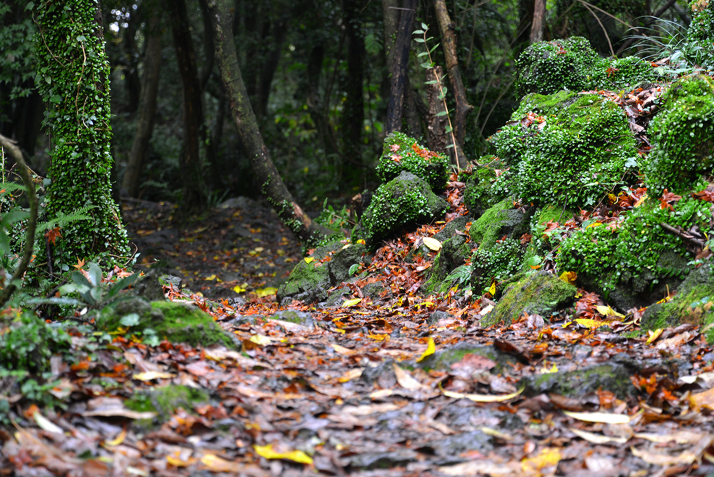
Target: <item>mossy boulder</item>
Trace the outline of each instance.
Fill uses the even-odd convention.
[[[527,275],[520,280],[512,284],[504,291],[503,295],[493,310],[482,318],[481,323],[483,327],[501,323],[508,325],[525,313],[536,314],[547,317],[553,313],[564,308],[573,303],[577,289],[572,285],[544,271],[539,271]]]
[[[443,229],[434,235],[433,238],[443,243],[444,242],[455,235],[457,231],[464,232],[466,231],[466,227],[468,223],[473,220],[470,216],[462,216],[453,219],[446,224]]]
[[[449,162],[447,156],[441,153],[433,152],[419,145],[415,139],[399,132],[393,132],[385,138],[382,155],[379,160],[376,170],[377,175],[383,183],[388,182],[399,176],[404,171],[409,172],[426,181],[434,191],[440,191],[444,189],[448,180]]]
[[[645,312],[642,319],[642,328],[653,330],[686,323],[705,326],[714,323],[714,270],[711,265],[707,264],[691,272],[677,290],[677,294],[669,301],[665,303],[651,305]],[[714,342],[714,328],[707,331],[706,338],[709,343]]]
[[[181,408],[187,411],[191,412],[197,405],[208,402],[210,397],[208,393],[204,390],[182,385],[169,385],[154,388],[150,391],[144,391],[137,393],[125,401],[125,405],[128,409],[139,412],[153,412],[157,413],[157,419],[161,422],[167,422],[176,409]]]
[[[577,398],[590,393],[594,393],[601,389],[613,392],[620,400],[637,395],[637,389],[633,386],[630,378],[636,370],[620,363],[608,363],[588,366],[579,369],[534,375],[529,376],[521,380],[521,384],[525,384],[525,396],[536,396],[545,393],[554,393],[563,396]]]
[[[561,91],[552,95],[531,94],[523,98],[517,111],[513,113],[510,122],[489,139],[497,154],[510,167],[493,183],[493,193],[508,197],[519,197],[523,203],[532,203],[538,206],[553,204],[573,209],[592,207],[613,190],[636,179],[637,156],[636,142],[630,130],[628,119],[619,105],[601,95]]]
[[[485,156],[478,159],[478,164],[473,167],[471,171],[462,174],[462,179],[465,183],[463,198],[465,206],[471,215],[475,218],[478,218],[488,209],[503,199],[492,187],[501,171],[507,167],[504,161],[495,156]]]
[[[505,199],[487,210],[477,220],[472,223],[469,233],[474,243],[478,244],[480,249],[490,250],[497,242],[505,236],[509,238],[518,238],[529,231],[529,221],[532,214],[532,209],[526,210],[522,208],[514,208],[513,200]]]
[[[462,360],[466,355],[473,354],[486,358],[492,361],[496,364],[490,371],[497,373],[509,368],[512,365],[516,365],[516,359],[511,355],[503,352],[497,349],[493,346],[488,346],[465,342],[462,342],[455,345],[440,349],[420,362],[415,365],[426,370],[433,370],[446,371],[450,369],[452,365]]]
[[[474,252],[471,259],[471,270],[470,283],[475,294],[480,295],[488,289],[494,280],[497,281],[507,280],[522,269],[524,251],[524,247],[517,239],[507,238],[504,240],[499,241],[489,248],[481,247]]]
[[[333,286],[341,283],[347,280],[351,277],[350,270],[353,265],[369,262],[366,247],[361,244],[348,244],[334,254],[328,264],[328,270],[331,283]]]
[[[130,333],[139,333],[146,335],[153,333],[160,339],[165,339],[174,343],[185,343],[195,346],[209,346],[217,344],[232,348],[236,347],[230,336],[215,322],[211,316],[195,306],[167,301],[159,301],[149,302],[138,296],[118,303],[114,308],[102,312],[96,322],[98,329],[105,331],[112,332],[121,328],[128,329]]]
[[[604,225],[593,224],[561,242],[557,263],[559,271],[572,271],[578,273],[578,284],[600,293],[622,312],[631,308],[650,305],[665,296],[667,288],[675,290],[690,270],[687,262],[694,258],[680,237],[667,232],[660,224],[666,224],[676,229],[687,230],[696,225],[702,231],[708,231],[711,215],[711,204],[693,198],[685,197],[674,204],[673,209],[664,208],[657,202],[646,203],[635,209],[619,223]]]
[[[714,163],[714,80],[706,75],[690,75],[682,78],[676,82],[663,94],[661,110],[651,122],[649,132],[653,147],[647,159],[644,170],[649,196],[659,196],[664,189],[677,193],[690,192],[702,175],[711,173]]]
[[[428,269],[427,278],[420,290],[427,295],[437,293],[445,293],[452,285],[452,280],[446,280],[451,272],[458,267],[463,265],[471,253],[471,248],[464,236],[460,235],[454,235],[453,237],[443,242],[442,247],[435,259],[432,266]]]
[[[361,222],[364,236],[369,249],[376,249],[381,241],[394,236],[402,230],[443,216],[449,206],[447,202],[433,193],[428,183],[411,173],[404,171],[396,178],[387,183],[380,186],[375,192],[370,205],[362,217]]]

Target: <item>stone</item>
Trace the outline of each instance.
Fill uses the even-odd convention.
[[[449,278],[452,271],[458,267],[464,265],[466,260],[471,254],[471,248],[467,241],[466,237],[461,235],[455,235],[443,242],[442,247],[435,259],[432,266],[427,270],[427,279],[419,290],[426,295],[430,295],[436,293],[445,293],[451,288],[455,278]],[[464,282],[468,281],[469,274],[467,269]]]
[[[526,388],[524,394],[530,397],[546,393],[553,393],[568,397],[580,397],[589,393],[594,393],[601,389],[611,391],[620,399],[636,396],[639,392],[632,384],[630,377],[637,371],[637,367],[631,367],[621,363],[606,363],[589,365],[572,370],[549,373],[530,375],[522,379],[520,384],[525,384]]]
[[[446,371],[450,370],[452,365],[462,360],[468,354],[474,354],[490,360],[496,363],[496,367],[492,368],[492,372],[497,373],[507,369],[511,365],[515,365],[517,361],[514,357],[497,349],[492,345],[483,345],[466,342],[462,342],[455,345],[440,349],[430,356],[426,357],[423,361],[416,363],[416,366],[426,370],[433,370]]]
[[[496,242],[505,236],[509,238],[520,238],[520,236],[528,232],[530,228],[529,221],[533,213],[532,209],[527,210],[518,208],[514,209],[512,200],[505,199],[500,202],[489,209],[475,221],[470,228],[469,233],[474,243],[478,244],[481,249],[490,250],[496,243]]]

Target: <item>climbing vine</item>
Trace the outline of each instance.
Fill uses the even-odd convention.
[[[28,5],[38,29],[35,41],[37,66],[35,82],[46,106],[44,125],[52,140],[51,161],[45,206],[49,219],[88,207],[91,219],[68,224],[55,239],[48,258],[53,261],[54,269],[65,270],[79,259],[104,260],[109,264],[118,262],[129,255],[127,235],[120,218],[118,208],[111,195],[110,175],[113,161],[110,149],[111,140],[109,82],[109,66],[105,53],[99,5],[95,0],[43,0],[36,5],[32,1]]]

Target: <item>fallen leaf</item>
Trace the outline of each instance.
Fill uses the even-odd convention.
[[[660,328],[653,331],[649,331],[648,330],[649,336],[646,342],[647,345],[651,345],[662,333],[664,329]]]
[[[35,410],[32,415],[33,418],[39,427],[44,430],[51,433],[62,434],[64,433],[63,429],[53,423],[48,419],[41,414],[39,410]]]
[[[343,303],[342,307],[345,308],[353,307],[362,301],[362,298],[356,298],[348,300],[347,300]]]
[[[704,408],[711,410],[714,410],[714,387],[704,392],[690,395],[689,402],[690,400],[690,406],[693,411],[698,411]]]
[[[429,237],[423,237],[422,240],[423,242],[430,250],[439,252],[438,251],[442,248],[442,245],[440,241],[436,239]]]
[[[396,410],[402,406],[394,403],[384,403],[382,404],[376,404],[353,406],[344,406],[341,412],[349,415],[358,416],[366,416],[371,414],[380,413],[380,414]]]
[[[123,443],[123,442],[126,437],[127,433],[127,429],[125,426],[120,433],[114,439],[110,441],[106,441],[104,444],[108,446],[117,446]]]
[[[599,313],[605,316],[613,316],[617,317],[624,318],[624,315],[621,314],[612,309],[610,306],[605,306],[600,305],[596,306],[598,313]]]
[[[273,450],[271,444],[263,446],[255,445],[253,447],[257,454],[267,459],[285,459],[304,464],[313,464],[313,459],[302,451],[296,450],[281,453]]]
[[[564,271],[559,277],[559,279],[563,281],[572,285],[574,285],[577,278],[577,274],[576,272],[568,271]]]
[[[354,368],[344,373],[338,380],[338,382],[343,383],[347,382],[353,379],[359,378],[362,375],[364,368]]]
[[[557,466],[561,458],[561,454],[559,448],[544,448],[534,457],[523,459],[521,462],[522,471],[530,473],[538,472],[545,468]]]
[[[629,416],[621,414],[604,413],[596,412],[574,412],[563,410],[563,413],[575,419],[588,422],[592,422],[612,424],[624,424],[629,423],[631,419]]]
[[[267,288],[257,289],[255,290],[255,294],[259,297],[264,297],[274,295],[278,292],[277,288],[273,287],[265,287]]]
[[[474,477],[488,475],[494,477],[517,475],[521,475],[522,471],[520,467],[516,468],[514,464],[508,463],[499,463],[490,461],[480,460],[478,461],[471,461],[455,465],[439,467],[439,472],[446,475],[460,477]]]
[[[304,259],[305,263],[309,264],[314,261],[314,257],[307,257]]]
[[[213,454],[206,454],[199,459],[203,465],[208,469],[213,472],[240,473],[244,467],[244,463],[228,461]]]
[[[435,346],[434,339],[430,337],[428,341],[427,349],[426,349],[420,357],[416,359],[416,362],[420,362],[422,361],[427,357],[435,353]]]
[[[496,282],[494,281],[489,288],[488,292],[493,296],[495,296],[496,292]],[[484,314],[486,313],[481,313]]]
[[[167,379],[172,378],[176,375],[169,373],[165,372],[153,371],[149,371],[145,372],[139,373],[133,375],[132,378],[133,379],[141,381],[150,381],[156,379]]]
[[[346,348],[334,343],[329,345],[338,353],[348,356],[353,356],[357,354],[358,354],[358,352],[354,350],[347,348]]]
[[[260,334],[258,334],[250,337],[248,341],[249,341],[258,345],[262,346],[266,346],[271,344],[272,342],[271,338],[268,337]]]
[[[598,444],[607,444],[611,443],[622,444],[626,443],[628,439],[624,437],[617,437],[603,436],[605,435],[591,433],[586,431],[574,428],[570,428],[570,431],[577,435],[583,439],[591,443]]]
[[[681,464],[688,465],[696,461],[698,457],[694,452],[688,451],[683,452],[677,455],[661,454],[640,450],[634,447],[629,448],[635,456],[650,464],[666,466]]]
[[[674,431],[670,430],[665,434],[641,433],[635,433],[634,437],[643,439],[660,444],[666,444],[671,442],[675,442],[679,444],[688,444],[697,442],[705,436],[705,434],[697,432],[682,430],[684,431]]]
[[[589,319],[575,319],[574,321],[579,324],[589,329],[597,329],[603,326],[608,326],[612,323],[608,322],[605,322],[597,320]]]
[[[457,399],[468,399],[475,402],[501,402],[509,400],[514,398],[521,394],[524,390],[526,386],[522,386],[519,390],[513,393],[508,394],[504,395],[491,395],[469,394],[465,394],[443,390],[443,393],[445,396]]]
[[[393,363],[393,367],[396,377],[398,383],[402,387],[411,391],[427,391],[431,393],[432,389],[424,385],[414,378],[407,372],[402,369],[395,363]]]
[[[118,398],[101,397],[89,400],[87,403],[88,410],[80,414],[86,417],[96,416],[99,417],[125,417],[131,419],[151,419],[156,416],[156,412],[140,412],[130,410],[124,407],[123,399]]]

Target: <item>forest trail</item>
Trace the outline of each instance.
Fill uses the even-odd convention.
[[[666,330],[650,344],[646,337],[628,338],[636,323],[593,329],[563,321],[547,324],[537,315],[526,316],[506,328],[480,328],[478,320],[488,303],[472,304],[389,293],[370,302],[359,287],[352,285],[342,307],[318,308],[294,304],[279,310],[269,287],[301,258],[299,247],[270,210],[243,200],[239,208],[216,209],[180,230],[171,224],[172,205],[138,202],[124,203],[130,237],[140,246],[145,264],[159,258],[197,294],[169,292],[171,300],[196,303],[235,337],[236,351],[217,346],[203,349],[164,342],[154,348],[121,336],[94,358],[71,365],[56,363],[65,391],[72,396],[67,410],[27,409],[25,422],[16,423],[18,445],[9,440],[0,459],[0,475],[138,475],[175,476],[218,475],[272,476],[347,475],[372,476],[505,476],[538,475],[599,476],[711,475],[714,469],[708,450],[713,440],[713,391],[702,391],[713,378],[712,351],[695,327],[688,325]],[[390,272],[397,287],[405,285],[409,268],[398,241],[377,251],[374,264]],[[121,403],[140,395],[158,411],[148,421]],[[234,300],[236,286],[246,288],[248,301]],[[77,336],[73,345],[79,348],[89,338]]]

